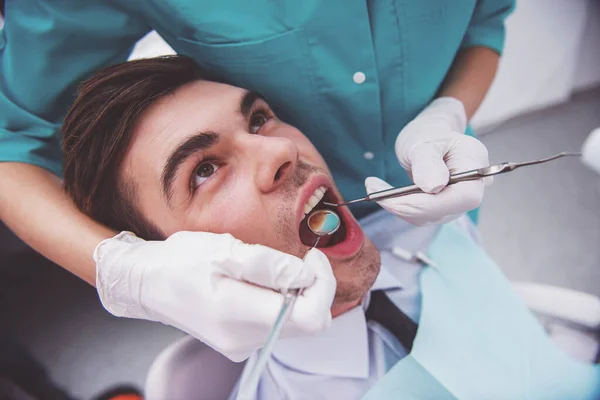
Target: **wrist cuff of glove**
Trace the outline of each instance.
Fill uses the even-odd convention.
[[[423,110],[419,116],[430,115],[434,116],[437,115],[449,119],[450,124],[460,133],[465,133],[467,126],[467,117],[464,105],[461,100],[451,97],[439,97],[433,101]]]
[[[111,238],[106,239],[99,243],[94,252],[93,258],[96,263],[96,286],[101,302],[107,311],[116,316],[153,320],[140,303],[140,294],[141,278],[139,269],[134,260],[129,260],[127,253],[133,245],[144,241],[130,232],[124,231]]]
[[[106,239],[100,242],[96,247],[94,251],[93,256],[94,261],[98,264],[101,260],[103,254],[105,254],[105,250],[104,247],[111,247],[111,245],[114,241],[118,241],[124,243],[132,243],[130,244],[138,243],[144,240],[139,238],[133,233],[128,231],[123,231],[111,238]]]

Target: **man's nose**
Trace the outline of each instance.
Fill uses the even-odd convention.
[[[262,192],[267,193],[276,189],[290,178],[296,166],[298,155],[297,147],[289,139],[281,138],[265,138],[256,155],[258,161],[257,165],[256,182],[258,187]]]

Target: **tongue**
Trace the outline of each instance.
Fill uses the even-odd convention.
[[[301,223],[299,231],[300,239],[303,244],[310,247],[314,246],[316,240],[317,240],[318,236],[313,233],[310,229],[307,224],[307,217]],[[317,244],[317,248],[327,247],[333,236],[321,236]]]

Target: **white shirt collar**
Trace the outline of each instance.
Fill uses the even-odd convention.
[[[394,275],[386,268],[382,265],[381,269],[370,291],[379,290],[383,290],[400,289],[404,286],[401,281],[398,277]]]
[[[363,300],[362,304],[333,319],[330,328],[325,332],[309,337],[305,337],[281,339],[275,346],[272,355],[275,359],[289,368],[310,374],[365,379],[369,377],[369,355],[368,332],[365,310],[371,295],[367,294]],[[402,283],[382,266],[379,274],[371,290],[389,290],[402,288]]]

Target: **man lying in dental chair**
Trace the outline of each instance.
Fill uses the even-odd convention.
[[[322,241],[308,256],[325,260],[315,282],[331,296],[314,298],[331,309],[331,327],[314,335],[279,340],[255,394],[255,399],[592,399],[600,397],[600,369],[574,361],[555,348],[539,325],[511,289],[509,283],[479,245],[476,233],[466,216],[444,226],[413,227],[383,210],[357,222],[346,207],[339,207],[342,226],[331,238]],[[303,133],[278,119],[266,100],[254,92],[204,79],[192,60],[177,56],[135,61],[114,66],[86,82],[63,125],[65,187],[82,211],[117,230],[129,230],[145,240],[161,240],[190,231],[230,234],[241,241],[266,246],[302,258],[314,241],[303,218],[313,209],[323,208],[323,201],[343,201],[323,158]],[[187,400],[202,398],[203,387],[189,387]],[[287,325],[302,317],[302,309],[295,311]],[[302,295],[311,300],[311,286]],[[124,234],[124,240],[135,241],[135,236]],[[273,316],[281,304],[273,304]],[[138,85],[142,79],[153,84]]]

